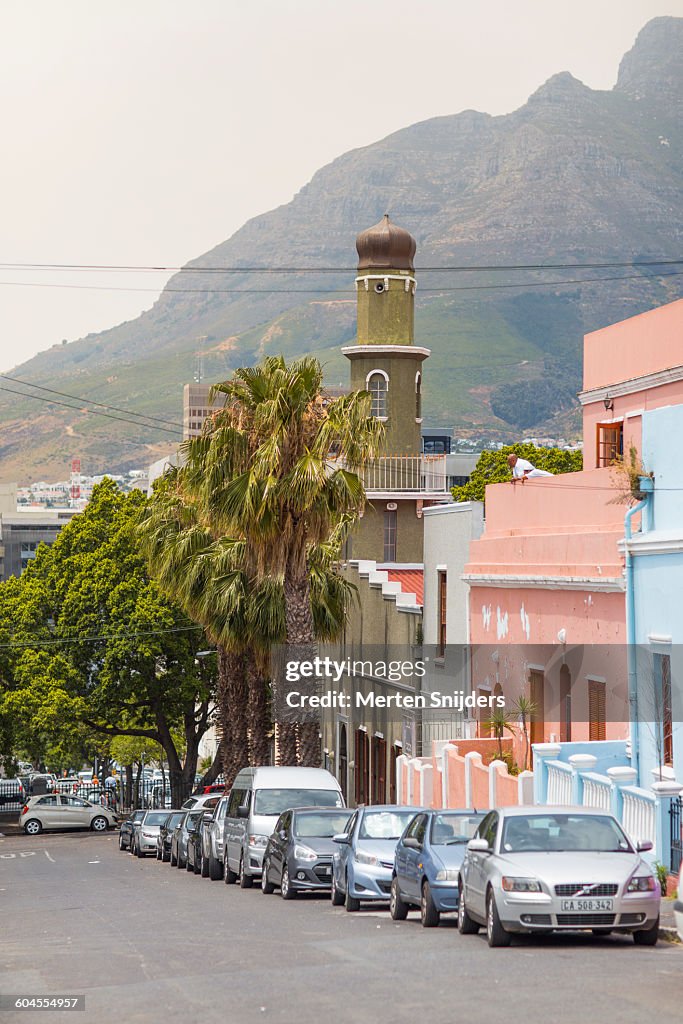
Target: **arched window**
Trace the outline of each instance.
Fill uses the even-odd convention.
[[[382,419],[386,419],[387,415],[387,401],[388,385],[389,379],[387,374],[381,370],[373,370],[367,375],[366,382],[366,386],[372,397],[371,410],[371,415],[376,418]]]
[[[417,422],[422,422],[422,398],[421,387],[422,381],[421,372],[417,371],[415,379],[415,418]]]

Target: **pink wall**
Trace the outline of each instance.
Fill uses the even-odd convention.
[[[681,348],[681,336],[683,329],[683,299],[681,299],[586,335],[584,339],[584,390],[608,385],[683,364],[683,352]]]

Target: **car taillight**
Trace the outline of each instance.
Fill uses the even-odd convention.
[[[22,815],[27,813],[29,809],[28,806],[28,804],[27,804],[23,806],[22,811]]]

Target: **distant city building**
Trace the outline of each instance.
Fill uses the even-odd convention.
[[[10,485],[14,490],[14,495],[2,494],[3,501],[0,516],[0,577],[3,581],[12,576],[19,576],[35,556],[40,543],[53,544],[62,527],[78,512],[73,509],[39,509],[30,508],[16,510],[16,485]],[[9,507],[9,502],[13,497],[13,507]]]
[[[184,385],[183,394],[183,435],[185,440],[197,436],[201,433],[205,420],[215,411],[223,407],[225,400],[224,395],[218,395],[212,402],[209,396],[213,383],[193,383]]]

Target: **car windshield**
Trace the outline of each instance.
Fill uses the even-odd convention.
[[[148,826],[161,826],[164,822],[167,816],[166,812],[160,811],[162,812],[149,812],[144,819],[144,824]]]
[[[466,844],[474,835],[479,823],[484,817],[483,813],[470,815],[441,813],[433,815],[430,837],[432,845],[451,845]]]
[[[505,818],[501,846],[501,850],[507,853],[528,852],[573,852],[577,851],[618,853],[633,852],[633,848],[617,822],[609,816],[574,813],[545,814],[512,816]]]
[[[277,816],[287,809],[304,806],[325,807],[335,808],[343,806],[341,794],[335,790],[278,789],[264,789],[256,791],[254,802],[254,815]]]
[[[336,813],[324,812],[314,812],[298,813],[295,817],[292,830],[294,836],[298,838],[329,838],[345,832],[350,816],[350,812]]]
[[[401,812],[397,811],[368,811],[363,815],[359,831],[359,839],[390,840],[398,840],[406,827],[415,815],[415,810]]]

